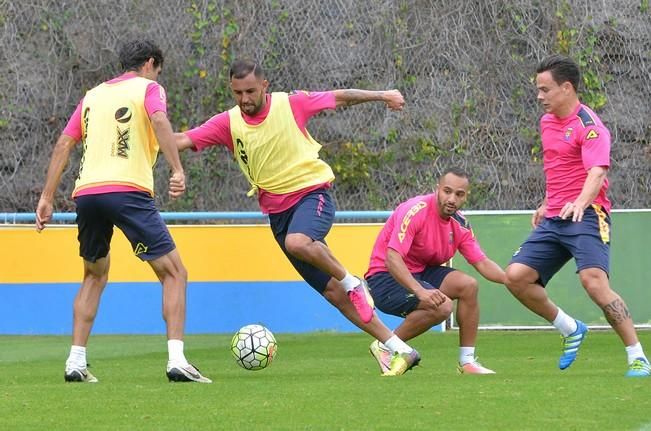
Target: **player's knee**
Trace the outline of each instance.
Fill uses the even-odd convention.
[[[424,306],[426,308],[423,308],[427,313],[428,319],[432,324],[436,324],[448,318],[453,310],[453,301],[448,298],[441,304],[437,306],[431,305]],[[420,304],[422,308],[424,303]]]
[[[84,261],[84,279],[92,281],[97,284],[106,283],[108,279],[109,267],[107,259],[99,259],[95,262]]]
[[[472,277],[468,276],[463,279],[463,283],[461,287],[462,292],[462,296],[473,298],[477,298],[478,294],[478,281]]]
[[[458,277],[454,279],[454,282],[447,283],[445,287],[445,292],[451,299],[459,299],[463,298],[467,300],[475,300],[478,295],[478,283],[476,279],[468,275],[463,275],[463,277]]]
[[[104,273],[92,271],[87,271],[87,269],[84,273],[84,281],[88,282],[92,282],[93,285],[104,286],[108,281],[108,273]]]
[[[161,280],[168,277],[176,282],[181,283],[187,283],[188,275],[187,269],[185,267],[180,261],[176,262],[173,262],[165,267],[162,276]]]
[[[188,277],[188,272],[184,265],[182,264],[181,264],[174,267],[173,274],[176,278],[183,281],[187,281]]]
[[[285,248],[290,255],[300,258],[302,256],[306,254],[306,249],[309,244],[301,237],[289,235],[285,239]]]
[[[447,299],[443,304],[439,305],[438,309],[439,311],[439,316],[441,321],[447,319],[451,314],[453,310],[453,301],[449,299]]]
[[[505,269],[506,278],[505,285],[510,291],[514,293],[518,291],[525,281],[524,273],[516,266],[510,265]]]
[[[591,287],[595,287],[607,285],[607,278],[606,273],[602,270],[598,268],[589,268],[579,271],[579,277],[581,282],[586,288]]]
[[[183,283],[187,282],[188,273],[179,256],[175,252],[149,262],[150,265],[161,282],[174,281],[174,282]]]
[[[611,291],[606,273],[601,270],[602,269],[593,268],[580,271],[579,276],[581,282],[588,295],[592,298],[595,299],[600,297],[600,295],[609,294]]]

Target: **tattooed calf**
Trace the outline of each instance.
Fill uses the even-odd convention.
[[[611,325],[614,326],[626,320],[631,319],[631,315],[625,303],[621,299],[617,299],[603,307],[603,310],[606,318]]]

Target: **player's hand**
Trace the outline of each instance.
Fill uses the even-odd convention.
[[[384,92],[384,96],[385,102],[388,108],[394,111],[398,111],[403,109],[405,102],[402,94],[397,90],[390,90]]]
[[[438,289],[423,289],[417,296],[420,301],[429,306],[436,308],[446,302],[449,298]]]
[[[174,172],[173,173],[169,180],[169,193],[170,197],[175,198],[179,197],[184,193],[186,188],[185,183],[185,177],[184,172]]]
[[[566,219],[572,215],[572,222],[581,222],[584,214],[584,209],[583,205],[577,204],[573,202],[567,202],[564,206],[560,212],[559,215],[562,219]]]
[[[546,207],[544,206],[545,205],[541,206],[533,213],[531,221],[531,224],[534,229],[539,225],[542,220],[543,220]]]
[[[53,206],[52,202],[46,199],[41,198],[38,203],[36,211],[36,230],[40,233],[45,227],[46,223],[50,222],[52,217],[53,211]]]

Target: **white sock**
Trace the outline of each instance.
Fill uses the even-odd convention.
[[[80,346],[72,345],[70,351],[69,356],[66,362],[66,368],[71,367],[77,368],[81,368],[85,369],[87,365],[86,350],[86,346]]]
[[[643,349],[640,342],[639,344],[639,342],[635,344],[630,346],[626,346],[626,351],[628,359],[628,363],[629,365],[635,360],[639,358],[643,358],[648,360],[645,355]]]
[[[576,320],[565,313],[562,309],[558,308],[558,313],[556,317],[552,323],[555,328],[557,328],[564,337],[568,336],[577,330],[577,325]]]
[[[352,275],[348,272],[346,272],[346,274],[342,280],[339,280],[342,284],[347,293],[348,292],[352,290],[360,284],[360,280],[356,277]]]
[[[465,347],[461,346],[459,350],[459,363],[462,365],[475,362],[475,347]]]
[[[170,339],[168,343],[169,363],[178,366],[184,367],[189,365],[187,360],[184,355],[184,343],[182,340]]]
[[[383,343],[391,352],[406,353],[411,353],[413,349],[403,341],[395,335],[392,335],[388,340]]]

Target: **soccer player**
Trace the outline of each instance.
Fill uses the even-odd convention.
[[[249,196],[256,194],[261,210],[269,215],[271,229],[280,248],[303,279],[353,323],[379,340],[385,340],[391,350],[413,356],[416,352],[393,334],[374,314],[365,283],[349,273],[335,257],[325,243],[325,238],[333,223],[336,208],[328,190],[334,178],[333,170],[318,155],[321,145],[313,139],[306,128],[309,119],[323,110],[373,101],[384,102],[391,110],[402,110],[405,101],[399,91],[370,91],[350,89],[319,92],[267,93],[269,84],[260,65],[250,60],[236,60],[230,68],[230,86],[237,105],[228,111],[217,114],[198,127],[176,135],[179,149],[203,150],[214,145],[223,145],[233,152],[241,170],[251,185]]]
[[[496,263],[488,258],[481,249],[468,221],[459,211],[465,202],[469,192],[469,178],[465,172],[453,167],[442,174],[433,194],[414,197],[400,204],[389,218],[377,237],[365,277],[377,308],[386,313],[405,318],[394,332],[400,339],[407,341],[419,335],[445,320],[452,311],[452,300],[457,300],[457,315],[460,342],[458,372],[468,374],[495,374],[492,370],[482,366],[474,355],[479,321],[478,286],[477,281],[469,275],[446,265],[458,250],[464,257],[484,278],[497,283],[505,283],[505,273]],[[392,357],[387,347],[375,340],[370,347],[370,352],[377,360],[383,372],[390,373],[392,363],[398,356]]]
[[[558,365],[561,370],[568,368],[574,361],[588,331],[584,323],[571,317],[551,301],[545,292],[545,286],[570,258],[574,258],[580,281],[589,296],[603,311],[606,319],[624,343],[628,359],[627,376],[650,376],[650,367],[637,336],[629,311],[623,300],[609,285],[610,221],[609,215],[611,204],[606,194],[608,187],[607,171],[610,164],[611,134],[593,111],[581,103],[577,95],[581,72],[573,59],[553,54],[538,65],[536,79],[537,97],[545,112],[540,121],[546,189],[545,198],[532,217],[533,232],[515,253],[507,269],[507,286],[513,295],[530,310],[552,323],[562,335],[562,351]]]
[[[168,230],[155,206],[153,198],[153,166],[160,148],[172,170],[168,193],[173,197],[181,196],[185,189],[185,177],[166,112],[166,97],[164,89],[156,82],[163,65],[163,52],[149,40],[133,40],[120,47],[119,58],[124,73],[88,91],[75,110],[54,148],[45,183],[36,211],[36,227],[39,233],[52,218],[53,200],[65,166],[74,147],[81,141],[83,145],[83,153],[73,195],[76,207],[80,252],[84,267],[83,281],[74,302],[72,345],[65,369],[65,381],[94,383],[98,380],[87,370],[86,347],[102,294],[107,282],[110,262],[109,250],[114,226],[118,227],[129,240],[137,257],[149,263],[163,286],[163,316],[166,322],[169,356],[166,373],[169,381],[192,381],[211,384],[185,357],[183,340],[186,308],[187,273]]]

